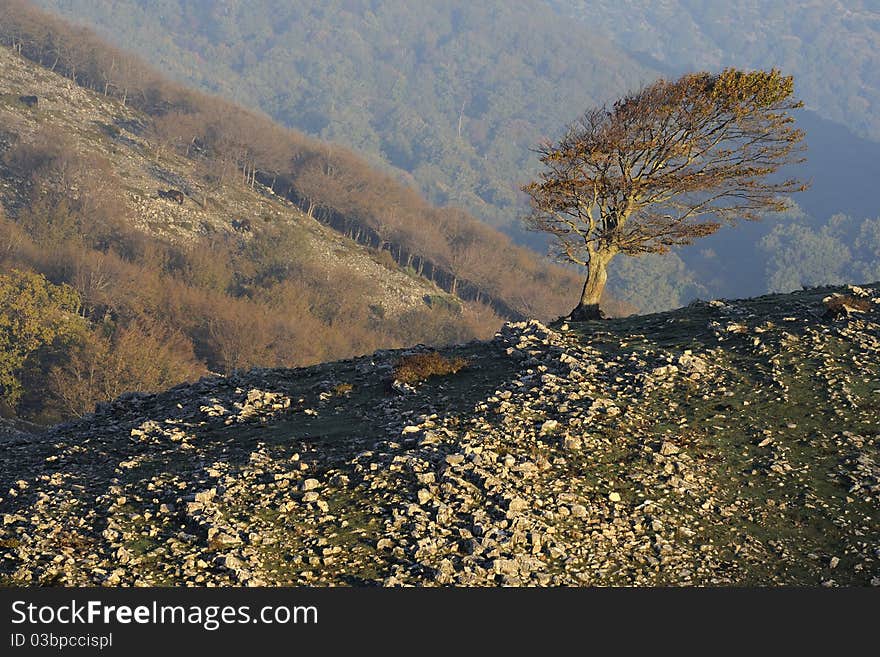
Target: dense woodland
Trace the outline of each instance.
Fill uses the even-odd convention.
[[[661,3],[653,0],[550,0],[551,4],[596,31],[613,37],[614,42],[632,53],[645,65],[663,71],[677,71],[705,68],[715,70],[725,66],[766,67],[772,64],[796,77],[799,96],[824,116],[851,127],[858,134],[880,141],[880,115],[875,111],[880,98],[880,20],[877,3],[870,0],[732,0],[725,2],[706,2],[702,0],[667,0]]]
[[[533,150],[544,137],[554,138],[589,105],[609,101],[658,76],[726,66],[777,68],[795,76],[797,92],[810,109],[798,118],[808,135],[809,161],[798,175],[813,182],[812,191],[798,198],[807,225],[824,226],[839,212],[863,221],[877,216],[872,179],[880,149],[880,125],[874,108],[880,98],[878,16],[864,0],[813,2],[768,0],[719,3],[693,2],[538,0],[507,2],[421,2],[415,12],[411,3],[394,0],[247,2],[108,0],[39,0],[41,4],[98,27],[105,36],[136,50],[177,78],[258,107],[289,126],[347,144],[415,186],[435,204],[453,203],[502,228],[517,240],[543,250],[543,241],[521,232],[519,220],[526,212],[518,187],[533,177],[539,164]],[[759,245],[773,227],[767,222],[735,235],[725,229],[705,243],[678,251],[672,261],[652,257],[617,263],[609,284],[615,295],[648,312],[678,306],[697,296],[747,296],[773,289],[778,265]],[[814,265],[791,262],[784,280],[808,282]],[[855,134],[826,119],[845,123]]]
[[[768,274],[771,291],[785,291],[804,285],[844,284],[854,281],[880,281],[880,218],[856,220],[847,215],[836,214],[826,223],[820,224],[798,221],[788,221],[776,225],[760,242],[761,251],[768,260]]]

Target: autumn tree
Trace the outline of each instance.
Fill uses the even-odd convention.
[[[157,391],[186,380],[193,380],[204,373],[204,368],[195,358],[190,341],[179,332],[162,327],[157,321],[148,324],[125,327],[98,326],[97,330],[85,333],[72,345],[64,361],[52,367],[48,374],[47,394],[65,416],[81,417],[94,409],[96,403],[110,400],[128,391]]]
[[[0,276],[0,399],[13,408],[18,401],[22,391],[19,376],[28,358],[40,348],[48,345],[57,339],[76,333],[83,323],[78,316],[79,298],[73,289],[65,285],[55,286],[39,273],[12,270]]]
[[[530,228],[552,234],[558,258],[587,268],[581,299],[570,317],[577,321],[603,317],[599,305],[611,260],[619,253],[630,255],[667,252],[672,246],[690,244],[694,239],[715,233],[724,223],[760,219],[764,213],[782,211],[789,205],[785,194],[806,188],[798,180],[769,177],[786,164],[801,161],[803,132],[795,128],[790,111],[803,106],[794,97],[793,78],[776,70],[747,72],[729,68],[718,74],[692,73],[673,81],[661,79],[617,101],[613,106],[590,109],[557,143],[543,145],[537,150],[545,167],[537,180],[522,188],[531,198],[533,210],[526,220]]]

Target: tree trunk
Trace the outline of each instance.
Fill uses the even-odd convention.
[[[604,319],[605,316],[600,307],[600,302],[607,280],[607,266],[615,254],[600,251],[591,253],[589,262],[587,275],[580,300],[577,306],[570,314],[570,320],[575,321],[586,321]]]
[[[458,121],[458,137],[461,138],[463,118],[463,114],[465,107],[466,99],[462,104]]]

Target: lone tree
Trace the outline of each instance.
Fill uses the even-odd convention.
[[[552,234],[557,257],[588,269],[579,305],[570,314],[575,321],[601,318],[600,299],[607,280],[607,267],[616,254],[666,253],[674,245],[685,245],[717,231],[723,223],[760,219],[764,213],[785,210],[789,201],[782,195],[807,188],[800,180],[767,180],[784,165],[801,161],[803,131],[794,128],[789,112],[803,105],[793,97],[793,78],[776,70],[747,72],[728,68],[719,74],[701,73],[688,74],[675,81],[659,80],[617,101],[611,108],[601,107],[588,110],[557,144],[543,144],[537,151],[545,168],[538,179],[522,189],[531,196],[533,210],[526,220],[529,228]]]

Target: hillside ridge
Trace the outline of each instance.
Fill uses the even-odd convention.
[[[550,328],[536,321],[506,324],[492,340],[448,347],[442,354],[468,361],[456,374],[432,377],[412,388],[391,385],[400,359],[429,350],[422,346],[298,369],[257,369],[182,385],[158,394],[130,393],[98,408],[92,416],[51,428],[42,435],[4,439],[8,457],[0,474],[2,508],[0,580],[13,585],[637,585],[879,585],[880,429],[876,410],[880,384],[880,283],[859,287],[819,288],[742,300],[699,301],[673,312]]]

